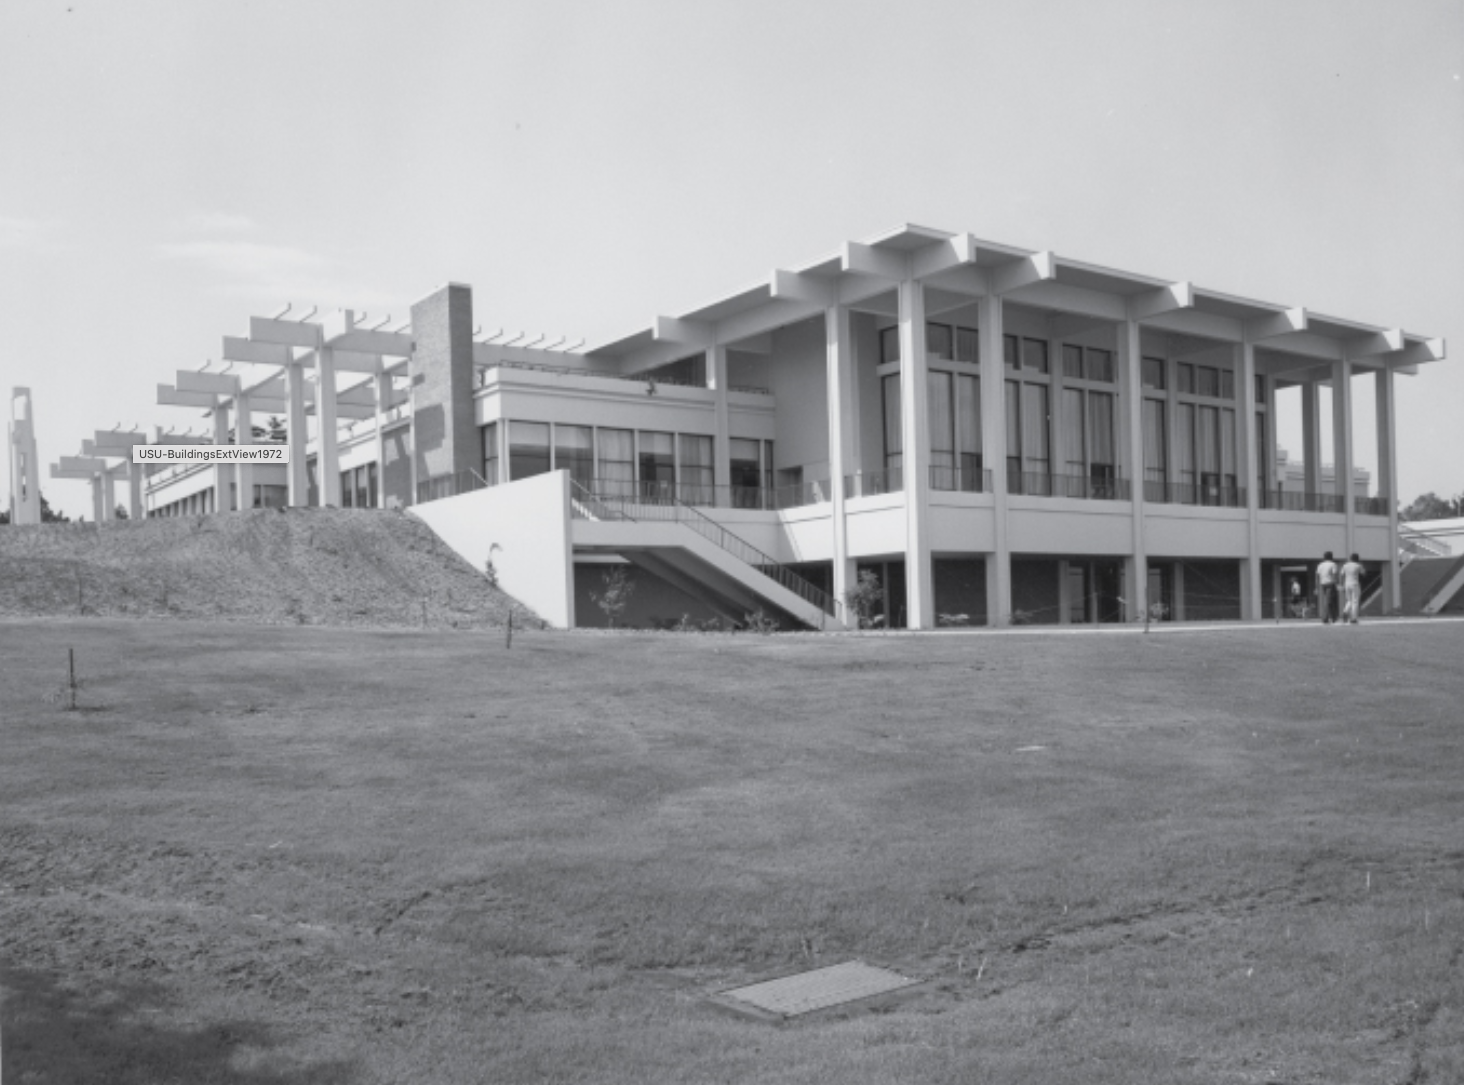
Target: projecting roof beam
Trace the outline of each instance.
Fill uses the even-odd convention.
[[[910,256],[911,276],[917,280],[923,280],[937,274],[957,267],[974,265],[977,258],[976,240],[968,233],[953,236],[916,249]]]
[[[382,358],[378,354],[338,349],[333,351],[332,355],[335,367],[339,371],[375,374],[381,372],[383,368]]]
[[[664,316],[657,316],[653,323],[653,338],[656,342],[676,344],[693,349],[710,347],[714,340],[714,331],[711,325],[703,322]]]
[[[1156,315],[1145,322],[1148,327],[1234,343],[1242,341],[1242,326],[1238,320],[1197,309],[1184,309]]]
[[[92,471],[72,470],[64,469],[53,463],[49,470],[50,478],[57,480],[66,480],[70,479],[87,481],[92,479],[97,472]]]
[[[107,467],[106,460],[99,457],[75,456],[61,456],[58,461],[62,471],[82,471],[90,473],[105,471]]]
[[[997,266],[988,272],[987,279],[989,291],[995,295],[1003,295],[1026,286],[1056,279],[1055,257],[1051,251],[1037,253]]]
[[[1348,358],[1361,358],[1393,353],[1403,350],[1405,346],[1403,329],[1399,328],[1347,339],[1343,341],[1343,348]]]
[[[824,277],[779,269],[773,271],[770,278],[770,290],[772,298],[789,301],[820,305],[826,308],[836,305],[840,302],[840,291],[838,281]]]
[[[414,341],[409,333],[398,331],[370,330],[362,328],[355,328],[330,339],[327,344],[339,351],[349,351],[373,355],[390,355],[400,357],[411,356]]]
[[[899,281],[907,277],[910,271],[910,262],[908,254],[875,248],[856,242],[846,242],[841,250],[840,265],[843,272],[869,275],[888,280]]]
[[[210,393],[231,396],[238,390],[240,383],[238,376],[224,374],[179,370],[175,386],[181,392]]]
[[[1079,315],[1117,324],[1127,319],[1128,309],[1124,298],[1088,288],[1047,280],[1043,280],[1019,289],[1006,300],[1041,308]]]
[[[114,430],[112,431],[95,431],[95,440],[97,445],[102,446],[129,448],[134,445],[146,443],[146,434],[140,431],[128,431]]]
[[[294,361],[292,347],[272,343],[256,342],[245,338],[227,336],[223,338],[223,359],[227,361],[282,366]]]
[[[1074,339],[1094,329],[1111,327],[1113,322],[1091,316],[1068,313],[1055,313],[1048,319],[1048,336],[1054,340],[1067,340]]]
[[[181,391],[168,384],[158,383],[157,388],[157,404],[162,405],[180,406],[196,408],[213,409],[216,405],[216,397],[211,394],[189,391]]]
[[[322,338],[322,330],[319,324],[287,321],[271,318],[251,317],[249,339],[255,342],[313,349],[320,345]]]
[[[1299,307],[1244,321],[1243,330],[1246,341],[1254,343],[1284,335],[1308,331],[1309,322],[1306,310]]]
[[[1191,282],[1176,282],[1152,291],[1148,291],[1130,296],[1128,300],[1129,319],[1140,322],[1151,319],[1162,314],[1194,308],[1194,288]]]

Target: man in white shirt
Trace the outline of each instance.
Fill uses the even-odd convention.
[[[1361,578],[1364,571],[1357,554],[1353,552],[1348,562],[1341,567],[1340,576],[1344,603],[1342,613],[1343,620],[1354,624],[1358,624],[1361,600]]]
[[[1327,551],[1316,572],[1319,610],[1323,624],[1331,624],[1336,616],[1338,567],[1335,562],[1331,551]]]

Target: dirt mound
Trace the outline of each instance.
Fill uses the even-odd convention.
[[[531,612],[495,587],[447,547],[419,520],[395,511],[294,508],[101,524],[54,524],[0,527],[0,616],[76,616],[201,618],[269,623],[384,626],[474,627],[503,626],[512,610],[515,624],[541,625]]]

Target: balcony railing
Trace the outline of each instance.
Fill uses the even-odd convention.
[[[1145,502],[1160,504],[1173,504],[1227,508],[1245,508],[1247,504],[1247,492],[1244,487],[1210,484],[1169,483],[1146,480],[1144,486]]]
[[[844,480],[844,491],[846,499],[881,495],[901,492],[903,488],[903,467],[892,467],[885,470],[846,476]]]
[[[1131,500],[1131,482],[1124,478],[1025,472],[1008,470],[1008,491],[1013,495],[1086,499],[1095,500]]]
[[[589,496],[627,500],[649,505],[670,505],[678,503],[693,506],[776,511],[825,503],[831,500],[829,481],[810,482],[774,488],[730,486],[683,482],[609,479],[591,479],[577,482]]]
[[[1365,497],[1361,496],[1354,496],[1354,509],[1357,514],[1385,517],[1389,514],[1390,500],[1384,496]]]
[[[992,476],[990,470],[961,466],[931,465],[930,470],[930,485],[932,490],[950,492],[987,493],[992,492]]]
[[[1266,509],[1341,514],[1344,510],[1344,502],[1342,497],[1334,493],[1317,493],[1300,491],[1266,490],[1259,493],[1259,506]]]

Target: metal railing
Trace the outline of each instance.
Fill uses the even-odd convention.
[[[662,377],[647,373],[633,374],[624,374],[514,360],[500,359],[496,361],[475,365],[479,374],[478,387],[484,387],[487,372],[493,369],[501,368],[549,373],[557,375],[587,377],[672,387],[682,387],[706,389],[706,385],[688,379]],[[764,387],[729,385],[728,391],[760,395],[771,395],[771,391]]]
[[[932,490],[951,492],[988,493],[992,492],[992,476],[990,470],[963,466],[931,465],[930,470],[930,485]]]
[[[1389,513],[1390,500],[1383,496],[1354,496],[1354,509],[1356,513],[1363,515],[1386,517]]]
[[[1114,477],[1097,477],[1048,473],[1020,472],[1008,469],[1008,492],[1015,495],[1103,500],[1131,500],[1130,480]]]
[[[674,504],[678,502],[693,506],[775,511],[825,503],[831,501],[830,484],[827,480],[772,488],[767,488],[682,482],[605,479],[576,480],[590,494],[610,499],[633,500],[643,504]]]
[[[1247,504],[1247,492],[1245,487],[1210,484],[1169,483],[1147,480],[1144,484],[1145,501],[1158,504],[1174,504],[1228,508],[1245,508]]]
[[[484,478],[471,468],[440,475],[418,482],[416,501],[419,504],[487,488],[488,484]]]
[[[840,602],[764,552],[737,536],[693,506],[674,500],[667,502],[642,502],[633,497],[620,497],[593,492],[577,482],[572,482],[572,516],[579,519],[644,522],[673,522],[683,524],[743,563],[753,568],[828,615],[837,616]]]
[[[1259,493],[1259,507],[1272,510],[1329,513],[1342,513],[1344,509],[1343,497],[1334,493],[1318,493],[1299,491],[1273,490],[1264,490]]]
[[[844,480],[844,493],[846,499],[898,493],[903,491],[903,467],[891,467],[882,471],[868,472],[846,476]]]

